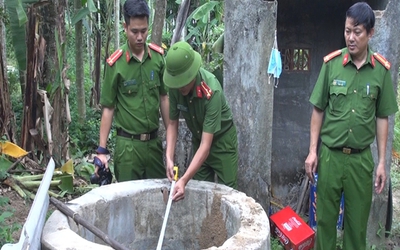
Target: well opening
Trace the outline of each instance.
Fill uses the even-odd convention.
[[[162,250],[178,249],[269,249],[269,222],[265,212],[260,205],[243,193],[222,185],[206,182],[192,181],[186,186],[185,199],[172,204],[163,242]],[[161,189],[170,187],[170,183],[166,180],[141,180],[114,184],[100,187],[68,203],[71,209],[114,239],[129,249],[141,250],[156,249],[165,212],[166,206]],[[96,249],[109,249],[102,240],[85,228],[77,224],[56,210],[46,222],[42,237],[43,249],[83,249],[87,247],[96,247]]]

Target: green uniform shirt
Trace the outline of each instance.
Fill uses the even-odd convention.
[[[178,120],[180,112],[181,112],[186,121],[188,127],[191,132],[194,139],[201,140],[202,132],[210,133],[217,137],[227,131],[233,125],[232,114],[230,108],[226,100],[220,84],[214,75],[204,69],[200,68],[199,73],[197,76],[193,93],[186,96],[183,96],[178,89],[169,89],[170,111],[170,120]],[[204,81],[212,92],[210,99],[208,99],[205,93],[201,89],[201,82]]]
[[[376,121],[376,117],[386,117],[394,113],[398,110],[390,72],[373,56],[373,52],[369,49],[367,59],[363,66],[358,70],[351,60],[347,48],[343,48],[341,54],[323,64],[317,81],[309,101],[316,107],[325,111],[325,116],[321,131],[321,139],[324,144],[331,148],[342,147],[350,147],[358,149],[363,149],[370,145],[373,141],[375,137]]]
[[[102,106],[115,108],[114,114],[116,127],[121,128],[127,132],[133,134],[140,134],[150,132],[159,128],[159,118],[160,96],[166,94],[162,75],[164,71],[165,63],[162,55],[146,46],[142,62],[132,55],[130,51],[127,43],[122,46],[122,54],[111,67],[107,62],[106,66],[104,82],[102,88],[100,103]]]

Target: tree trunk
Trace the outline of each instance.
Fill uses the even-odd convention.
[[[84,77],[84,73],[83,64],[84,66],[83,57],[83,38],[82,25],[82,21],[78,21],[75,25],[75,58],[76,70],[75,68],[77,91],[77,97],[78,115],[78,121],[81,125],[85,122],[86,118],[86,111],[85,94]],[[75,12],[77,13],[82,7],[82,0],[75,0],[74,3]]]
[[[101,57],[102,39],[100,27],[101,23],[100,14],[97,14],[97,25],[95,33],[96,33],[95,41],[94,54],[95,58],[94,67],[94,80],[95,84],[93,89],[92,90],[92,96],[91,100],[93,100],[93,104],[92,106],[96,108],[99,107],[100,97],[100,81],[101,61]],[[100,9],[100,3],[98,0],[98,9]]]
[[[184,28],[186,20],[188,15],[190,4],[190,0],[183,0],[179,8],[178,15],[177,15],[175,28],[173,36],[171,40],[171,46],[176,42],[180,40],[183,28]]]
[[[120,22],[120,0],[114,0],[114,14],[115,18],[114,23],[115,27],[114,48],[115,50],[119,48],[120,40],[119,34]]]
[[[105,37],[105,49],[104,47],[105,53],[105,58],[109,58],[107,57],[113,52],[112,50],[110,54],[110,45],[112,41],[112,37],[114,34],[115,33],[111,30],[114,28],[111,21],[113,17],[113,13],[114,9],[112,5],[112,2],[107,2],[106,7],[105,17],[104,28],[105,32],[103,34]],[[101,26],[99,21],[99,30]],[[103,69],[105,72],[105,63]],[[100,5],[98,8],[100,9]]]
[[[65,66],[66,64],[65,53],[63,46],[65,43],[65,18],[66,0],[59,0],[55,1],[51,1],[42,9],[43,23],[43,35],[47,43],[43,77],[44,84],[52,84],[50,96],[50,101],[53,108],[53,113],[51,119],[51,134],[47,135],[49,152],[55,161],[57,165],[61,165],[62,162],[66,162],[69,158],[68,141],[69,140],[67,131],[70,120],[68,116],[69,113],[68,100],[67,96],[69,91],[68,80],[65,75],[66,70]]]
[[[10,142],[15,142],[15,132],[14,130],[15,126],[15,122],[10,99],[10,95],[8,87],[7,72],[6,68],[7,64],[6,62],[5,47],[6,42],[5,31],[5,27],[2,19],[0,19],[0,130],[0,137],[5,136]],[[4,4],[3,0],[0,0],[0,9],[4,9]]]
[[[93,43],[92,37],[92,33],[94,32],[87,32],[87,56],[88,58],[89,70],[92,83],[94,80],[93,73],[92,56],[93,58],[92,51],[92,41]],[[88,22],[89,30],[93,31],[92,19],[90,18],[88,18]]]
[[[166,13],[166,0],[156,0],[155,5],[155,13],[153,21],[151,37],[152,42],[160,46],[162,45],[162,36],[164,24]]]
[[[27,65],[26,78],[27,80],[25,89],[24,102],[23,118],[21,134],[21,146],[28,152],[34,149],[33,143],[33,139],[29,132],[31,129],[35,129],[35,124],[37,116],[37,107],[36,102],[37,88],[36,71],[37,67],[36,63],[37,57],[37,51],[36,26],[36,11],[35,7],[30,7],[28,10],[27,42]]]
[[[99,106],[100,100],[100,95],[101,75],[101,47],[102,41],[101,32],[99,31],[97,31],[96,35],[96,39],[95,58],[95,85],[96,101],[96,106]]]
[[[95,100],[96,102],[94,106],[98,108],[100,100],[100,95],[101,75],[100,77],[101,69],[101,59],[102,41],[102,37],[100,28],[101,26],[101,17],[99,13],[97,16],[97,22],[98,24],[96,32],[96,45],[94,50],[95,54],[95,64],[94,68],[95,76],[95,83],[94,92]],[[100,9],[100,1],[98,1],[98,9]],[[106,54],[107,56],[108,52],[106,49]]]

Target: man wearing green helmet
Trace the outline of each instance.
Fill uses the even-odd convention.
[[[174,155],[179,123],[179,115],[182,114],[192,135],[193,157],[184,175],[177,181],[173,195],[173,201],[184,199],[185,187],[190,179],[214,181],[214,174],[218,175],[218,182],[237,189],[238,148],[236,127],[233,122],[232,113],[223,93],[221,85],[214,75],[201,67],[201,56],[186,42],[177,42],[170,49],[166,57],[166,66],[163,77],[164,83],[169,89],[170,113],[170,119],[167,131],[166,168],[168,179],[173,180]]]

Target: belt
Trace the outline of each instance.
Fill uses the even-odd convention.
[[[356,149],[348,147],[343,147],[341,148],[330,148],[333,150],[337,150],[341,151],[345,154],[353,154],[360,153],[365,150],[365,148],[363,149]]]
[[[143,141],[148,141],[157,138],[158,134],[158,130],[155,130],[149,133],[145,134],[136,134],[138,135],[131,134],[121,129],[117,129],[117,135],[120,136],[124,137],[138,140]]]

